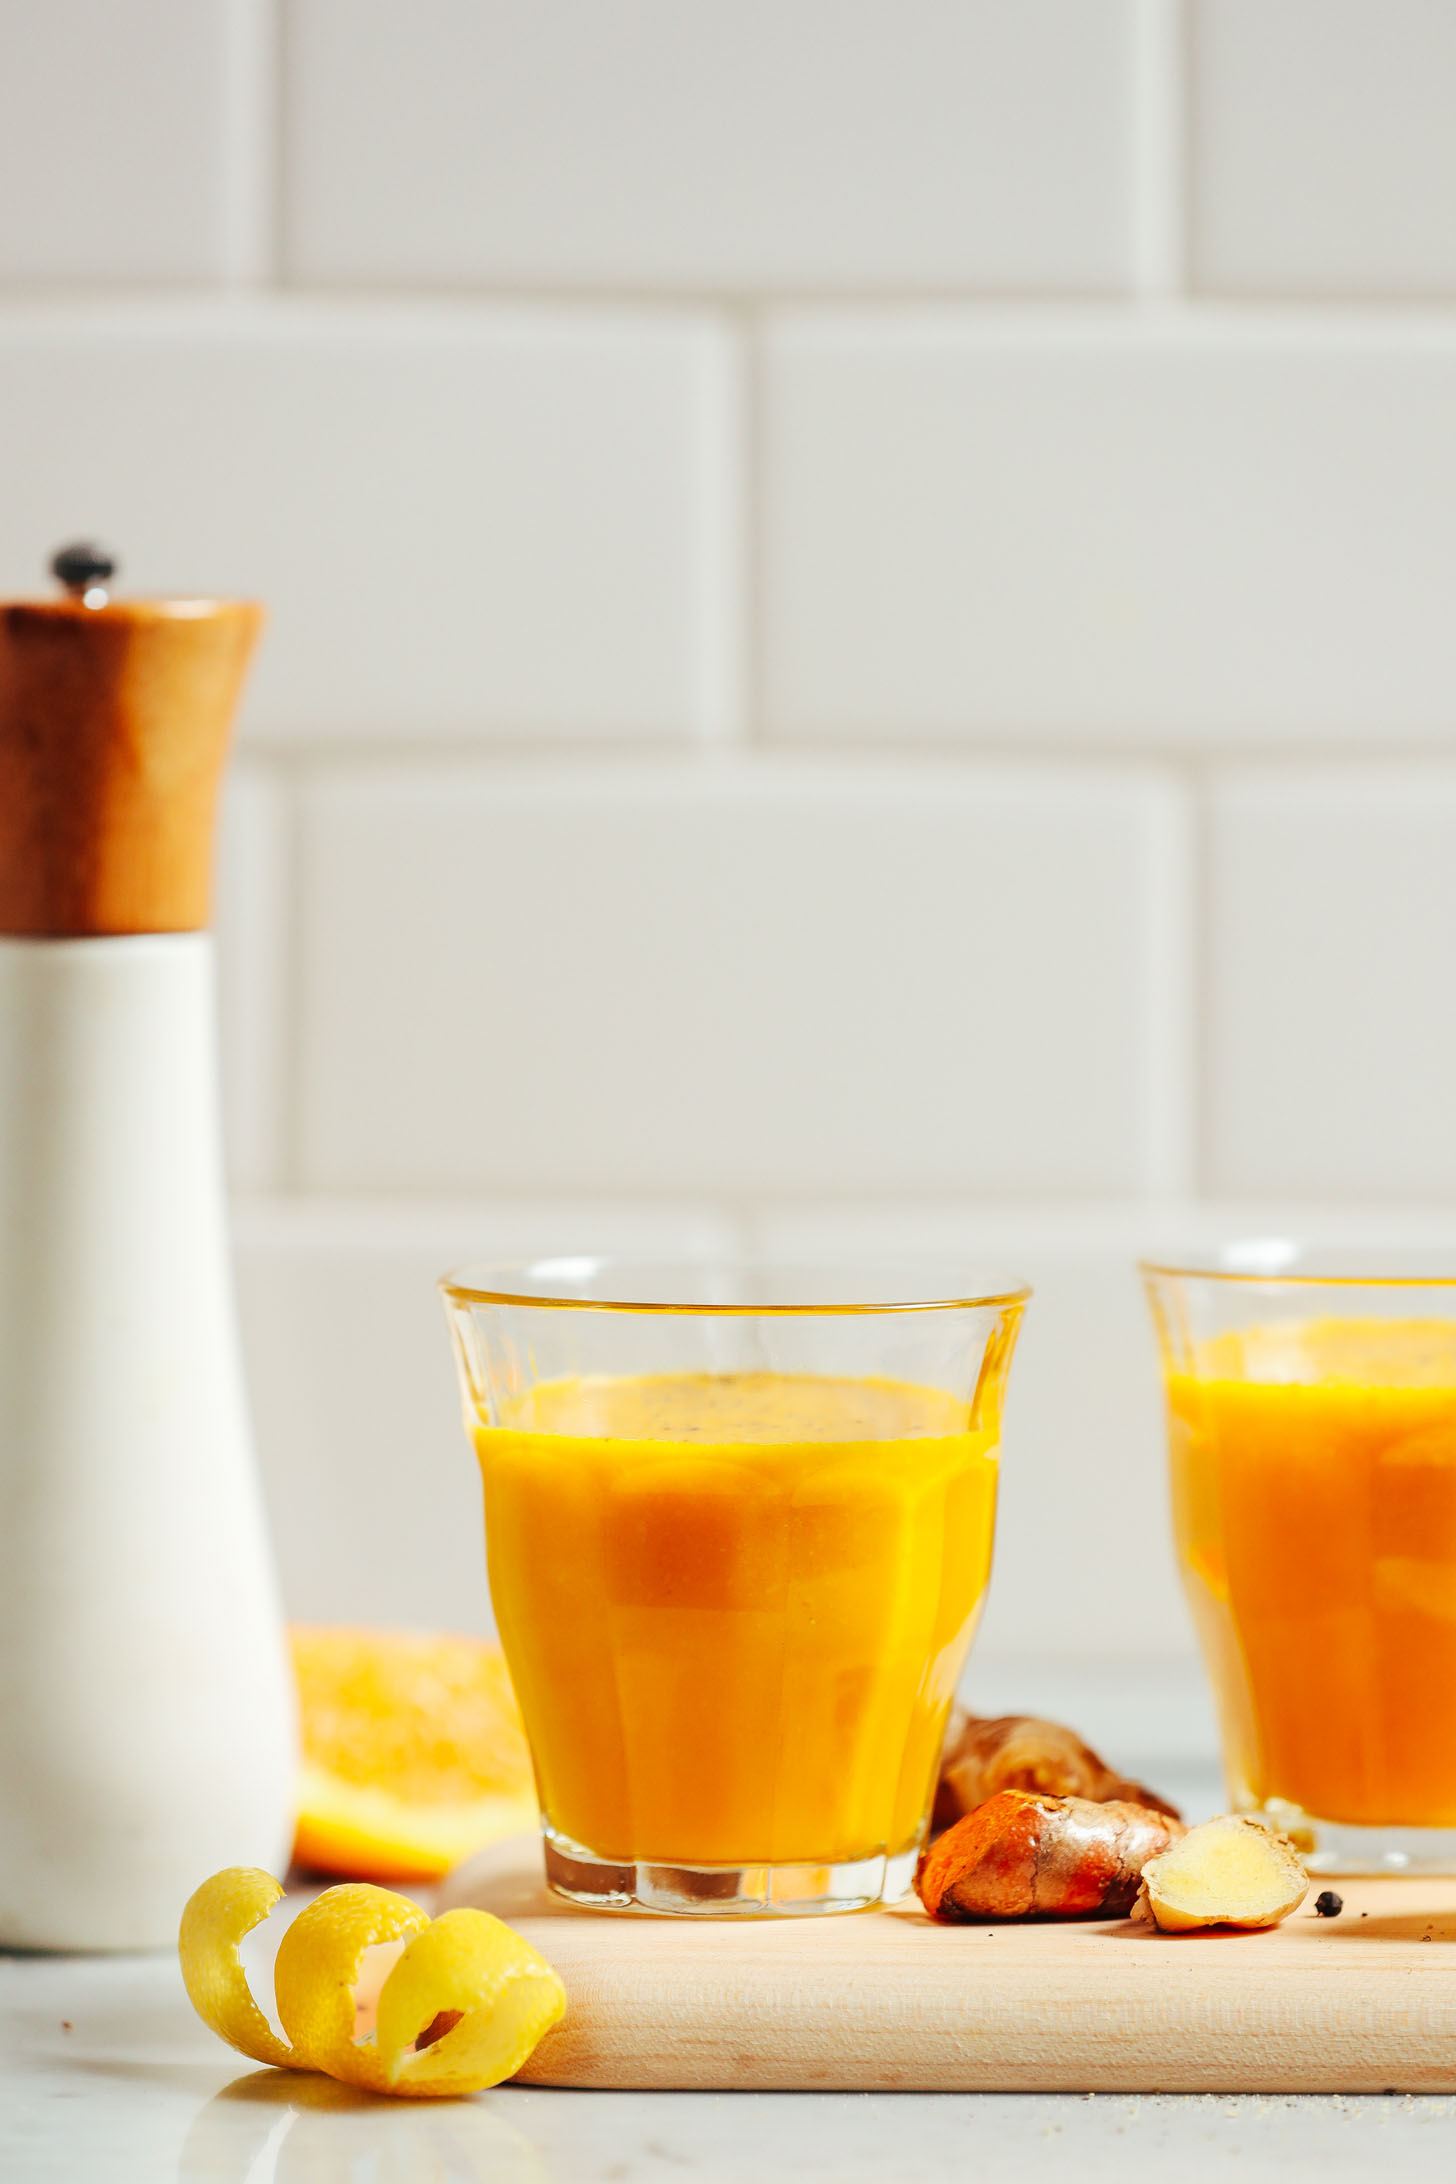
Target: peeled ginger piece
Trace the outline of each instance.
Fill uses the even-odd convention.
[[[1310,1883],[1304,1868],[1289,1839],[1245,1815],[1223,1815],[1191,1829],[1168,1850],[1144,1864],[1136,1915],[1150,1917],[1163,1932],[1183,1932],[1218,1926],[1261,1930],[1278,1924],[1303,1903]]]

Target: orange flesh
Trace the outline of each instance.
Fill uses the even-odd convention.
[[[313,1870],[373,1880],[438,1878],[483,1843],[536,1825],[536,1803],[529,1759],[503,1656],[496,1646],[469,1637],[295,1626],[290,1634],[299,1694],[303,1750],[294,1861]]]
[[[1226,1334],[1203,1346],[1196,1373],[1170,1372],[1168,1383],[1175,1525],[1185,1582],[1222,1711],[1236,1792],[1257,1803],[1279,1798],[1320,1819],[1364,1826],[1456,1826],[1456,1322],[1311,1321]],[[1316,1385],[1293,1384],[1295,1370],[1318,1376]]]
[[[761,1862],[838,1863],[914,1844],[929,1804],[946,1716],[989,1577],[997,1470],[995,1433],[948,1393],[904,1384],[771,1375],[668,1375],[549,1382],[526,1394],[502,1424],[478,1426],[493,1603],[534,1758],[544,1811],[558,1832],[608,1859],[731,1865]]]

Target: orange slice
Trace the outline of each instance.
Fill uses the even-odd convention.
[[[467,1637],[295,1626],[290,1634],[299,1692],[303,1753],[294,1859],[311,1870],[369,1880],[432,1881],[486,1843],[538,1826],[538,1814],[529,1756],[502,1653],[494,1644]]]

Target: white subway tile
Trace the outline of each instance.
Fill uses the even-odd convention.
[[[1193,0],[1191,238],[1195,281],[1205,289],[1260,294],[1421,296],[1456,292],[1456,126],[1456,12],[1446,0]]]
[[[1140,1251],[1168,1241],[1163,1217],[1133,1209],[1100,1210],[1080,1220],[962,1205],[873,1207],[848,1204],[796,1211],[766,1210],[752,1224],[753,1239],[771,1256],[887,1260],[923,1255],[977,1272],[1020,1274],[1034,1285],[1011,1370],[1002,1447],[1002,1485],[991,1593],[975,1652],[993,1663],[1010,1654],[1189,1654],[1194,1643],[1180,1593],[1170,1527],[1159,1369],[1134,1263]],[[1007,1709],[1024,1703],[999,1668],[977,1682],[978,1702],[995,1708],[1000,1687]]]
[[[731,611],[731,521],[732,354],[707,322],[691,314],[401,306],[390,309],[259,307],[226,312],[44,313],[0,321],[0,466],[7,483],[0,589],[33,589],[46,551],[70,533],[101,533],[120,549],[129,586],[256,592],[273,610],[246,709],[251,725],[272,735],[670,737],[711,730],[728,699],[721,617]]]
[[[1141,775],[1008,776],[946,768],[760,766],[413,774],[394,768],[320,780],[305,805],[302,1179],[312,1187],[647,1193],[971,1188],[1081,1192],[1139,1186],[1149,1094],[1143,1033],[1155,976],[1145,938],[1164,794]]]
[[[226,267],[229,15],[246,0],[0,0],[0,281],[35,285],[90,282],[108,285],[206,282],[221,279]]]
[[[879,740],[928,738],[1151,745],[1448,742],[1456,729],[1456,627],[1448,572],[1456,563],[1456,338],[1447,328],[1202,321],[1132,331],[1095,313],[987,318],[930,311],[875,316],[833,312],[787,316],[768,340],[765,361],[765,646],[768,728],[777,738]]]
[[[1024,1712],[1072,1725],[1109,1763],[1177,1803],[1189,1824],[1228,1810],[1229,1792],[1222,1776],[1212,1696],[1200,1659],[1183,1651],[1145,1650],[1119,1655],[1087,1652],[1080,1636],[1060,1651],[1035,1653],[974,1646],[962,1688],[963,1701],[982,1716]],[[1094,1593],[1090,1616],[1095,1620],[1103,1596]]]
[[[245,762],[234,765],[225,783],[219,825],[214,911],[218,958],[220,1052],[224,1129],[229,1177],[234,1189],[259,1190],[279,1186],[285,1179],[289,1127],[292,874],[290,815],[286,788],[262,770]]]
[[[1456,1196],[1456,1133],[1451,1126],[1456,1049],[1453,967],[1456,962],[1456,769],[1351,772],[1234,777],[1211,800],[1207,1163],[1209,1184],[1216,1191],[1431,1200]]]
[[[288,264],[299,281],[608,285],[691,289],[877,288],[1108,289],[1127,283],[1132,245],[1130,146],[1133,60],[1129,0],[1122,0],[732,0],[419,0],[295,0],[289,17]]]
[[[478,1476],[464,1432],[443,1311],[434,1285],[442,1272],[471,1257],[525,1258],[577,1249],[671,1258],[731,1249],[731,1235],[712,1215],[691,1209],[646,1213],[623,1207],[551,1205],[340,1206],[285,1202],[241,1207],[235,1221],[239,1292],[250,1400],[287,1609],[295,1619],[469,1629],[490,1628]]]

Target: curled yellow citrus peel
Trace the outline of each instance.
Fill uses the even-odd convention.
[[[282,1937],[275,1962],[275,1994],[279,2018],[291,2042],[294,2066],[316,2069],[350,2083],[378,2091],[390,2089],[374,2043],[356,2041],[356,1995],[364,1952],[373,1946],[407,1938],[429,1926],[427,1914],[405,1897],[371,1884],[349,1883],[327,1890],[303,1910]]]
[[[565,1993],[557,1973],[520,1936],[493,1916],[473,1909],[454,1909],[433,1922],[409,1899],[369,1884],[348,1884],[325,1891],[298,1916],[280,1942],[275,1969],[276,2002],[288,2044],[278,2039],[253,2000],[238,1956],[239,1944],[282,1896],[281,1884],[261,1871],[234,1867],[212,1877],[190,1899],[180,1924],[179,1951],[185,1987],[198,2015],[224,2040],[258,2062],[321,2072],[374,2092],[442,2098],[480,2090],[512,2076],[565,2011]],[[365,1951],[384,1943],[403,1948],[379,1991],[373,2031],[356,2038],[356,1998]]]
[[[273,2032],[252,1997],[237,1951],[244,1936],[264,1920],[284,1892],[280,1883],[259,1869],[233,1868],[219,1872],[197,1889],[184,1908],[179,1935],[179,1953],[186,1992],[200,2018],[225,2041],[257,2061],[286,2067],[292,2060],[291,2052]]]

